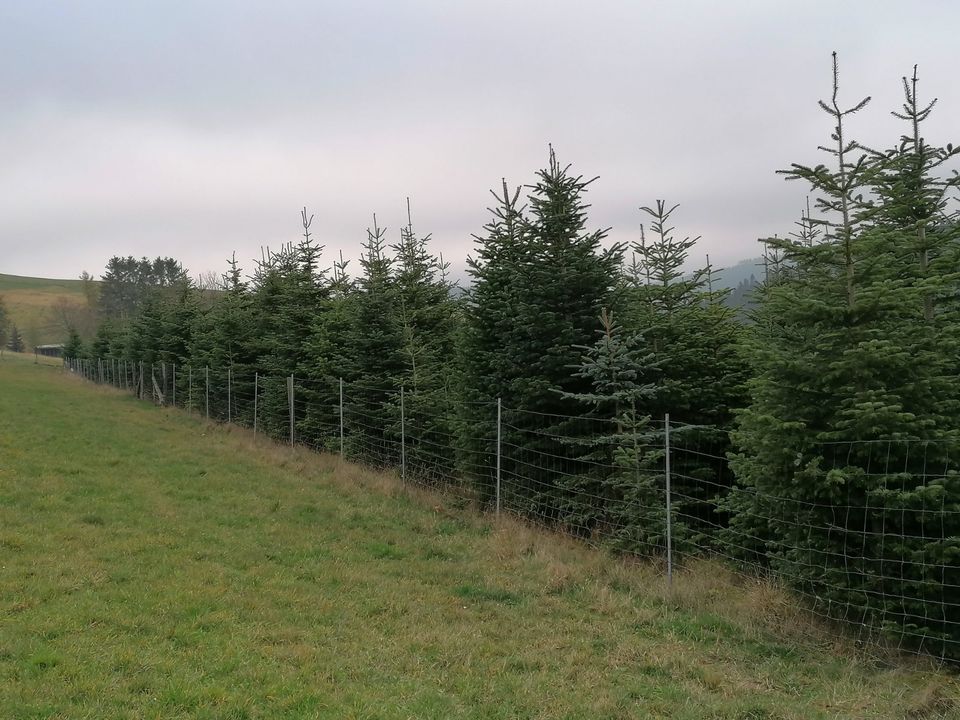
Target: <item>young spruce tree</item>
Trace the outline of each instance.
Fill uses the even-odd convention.
[[[623,252],[621,244],[603,248],[607,230],[587,230],[587,205],[584,197],[592,181],[571,173],[570,166],[560,165],[551,147],[548,166],[538,172],[538,181],[529,187],[528,212],[520,233],[522,248],[515,274],[516,284],[512,316],[505,318],[503,360],[516,370],[505,389],[504,461],[511,478],[510,495],[514,508],[552,522],[567,523],[562,510],[578,489],[564,479],[583,474],[583,465],[574,447],[557,438],[589,436],[592,428],[578,419],[583,407],[570,396],[591,390],[589,380],[572,372],[581,359],[577,347],[591,344],[601,308],[609,307]]]
[[[893,629],[904,644],[959,658],[960,637],[948,615],[958,600],[955,558],[960,489],[957,472],[958,424],[957,325],[954,299],[958,264],[945,215],[936,161],[952,150],[924,150],[917,127],[927,115],[916,106],[915,84],[906,83],[909,132],[893,152],[870,152],[848,139],[844,119],[866,105],[866,100],[844,111],[837,104],[838,83],[835,56],[832,101],[820,104],[834,119],[833,169],[794,165],[787,176],[808,181],[817,192],[825,233],[821,242],[771,241],[784,255],[789,269],[764,289],[751,344],[757,374],[751,382],[751,403],[739,417],[734,439],[740,451],[731,458],[740,485],[727,504],[733,513],[727,538],[750,561],[768,563],[834,616]]]
[[[700,237],[677,237],[672,217],[678,206],[658,200],[653,207],[640,208],[652,220],[649,234],[641,227],[641,240],[632,244],[632,262],[625,272],[625,323],[631,332],[643,335],[658,371],[659,392],[645,403],[643,410],[661,422],[668,413],[674,425],[674,503],[680,519],[675,528],[678,542],[685,538],[699,545],[707,543],[720,521],[715,508],[716,499],[733,483],[723,458],[729,448],[728,432],[732,424],[734,410],[745,403],[746,366],[739,347],[743,329],[734,312],[724,301],[729,291],[712,289],[712,267],[686,271],[690,254]]]
[[[573,441],[586,465],[581,474],[562,479],[561,486],[571,490],[562,507],[566,523],[609,541],[619,550],[652,556],[663,548],[665,533],[663,454],[660,439],[662,434],[646,412],[660,389],[656,381],[660,374],[655,364],[655,356],[640,335],[625,333],[613,320],[612,313],[605,309],[600,314],[599,338],[593,345],[579,347],[583,357],[574,375],[590,382],[588,391],[564,395],[581,404],[583,414],[595,420],[596,433],[588,437]]]

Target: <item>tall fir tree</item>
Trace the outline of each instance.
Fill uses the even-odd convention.
[[[303,388],[306,410],[302,425],[302,432],[305,440],[316,447],[336,452],[340,450],[341,410],[340,383],[354,356],[344,340],[354,321],[358,298],[357,282],[347,272],[348,262],[341,258],[334,263],[326,310],[314,317],[305,346],[306,357],[297,373],[304,378]]]
[[[496,439],[496,401],[505,397],[510,386],[524,371],[518,360],[507,352],[520,309],[519,289],[522,270],[527,263],[528,248],[524,240],[526,221],[520,199],[522,187],[511,191],[504,179],[500,193],[490,191],[496,202],[489,210],[491,218],[484,227],[484,235],[475,235],[476,253],[467,259],[467,272],[472,281],[465,295],[464,319],[459,336],[459,362],[461,377],[460,421],[461,425],[460,468],[472,481],[481,500],[490,500],[495,493]]]
[[[645,404],[642,410],[662,422],[668,413],[677,426],[674,435],[675,503],[680,521],[676,526],[678,541],[686,539],[699,546],[710,541],[710,535],[720,522],[715,504],[733,482],[726,463],[722,460],[729,448],[728,431],[732,424],[734,410],[745,403],[745,383],[749,369],[740,350],[743,326],[725,301],[729,290],[713,288],[711,265],[688,272],[689,255],[701,238],[677,236],[672,217],[678,206],[658,199],[654,205],[640,208],[651,219],[650,234],[641,226],[640,240],[632,244],[632,260],[624,275],[623,303],[626,328],[643,336],[653,355],[653,363],[658,369],[659,392]]]
[[[517,509],[547,520],[563,523],[562,509],[569,495],[577,491],[561,480],[582,473],[582,464],[574,450],[555,437],[577,437],[590,431],[576,418],[582,408],[569,396],[589,390],[589,381],[570,372],[580,362],[577,347],[592,343],[596,319],[603,307],[609,307],[624,249],[619,243],[605,249],[606,230],[588,230],[585,196],[591,183],[559,163],[551,147],[548,166],[538,172],[538,181],[529,187],[528,212],[520,236],[523,247],[517,274],[514,316],[506,318],[504,354],[518,371],[506,387],[505,467],[511,475],[511,500]]]
[[[313,218],[304,207],[301,213],[302,239],[296,244],[290,243],[277,252],[267,254],[255,273],[252,301],[253,323],[256,328],[254,345],[258,370],[265,378],[260,408],[262,425],[267,432],[279,435],[289,434],[290,417],[286,378],[302,370],[308,359],[307,344],[311,330],[318,316],[327,309],[329,286],[326,270],[318,266],[322,248],[314,239],[311,229]],[[295,394],[295,419],[304,420],[303,402],[297,403]],[[252,374],[247,368],[245,376],[252,396]]]
[[[913,131],[892,153],[869,152],[848,139],[843,119],[865,105],[864,101],[843,112],[837,104],[838,78],[834,56],[833,101],[820,105],[834,117],[834,169],[795,165],[787,176],[807,180],[819,194],[818,207],[829,214],[819,222],[826,230],[822,241],[811,245],[793,239],[770,241],[784,255],[789,269],[764,288],[751,344],[757,374],[750,384],[751,403],[740,416],[734,438],[740,451],[731,458],[740,485],[727,504],[733,514],[726,540],[750,561],[767,563],[813,597],[827,612],[847,620],[868,621],[898,632],[903,643],[959,657],[960,638],[944,612],[959,600],[960,577],[949,567],[957,549],[960,488],[956,466],[960,388],[956,367],[958,326],[954,306],[958,261],[950,240],[926,236],[938,223],[941,180],[915,152],[922,113],[906,112]],[[929,159],[950,152],[930,151]]]
[[[374,216],[373,227],[369,228],[360,261],[362,273],[357,283],[357,289],[348,306],[350,313],[339,340],[344,344],[340,375],[345,382],[344,416],[347,427],[346,450],[351,457],[379,466],[396,465],[400,457],[400,436],[393,422],[393,407],[399,391],[397,381],[404,369],[402,329],[397,321],[396,306],[398,300],[395,276],[395,261],[388,253],[385,240],[386,229],[380,228]]]
[[[447,278],[448,265],[429,251],[430,236],[420,236],[414,231],[408,198],[407,205],[408,224],[401,229],[400,242],[392,246],[396,260],[394,317],[399,329],[402,345],[400,349],[401,372],[393,381],[403,389],[402,407],[394,407],[394,432],[399,431],[400,413],[402,409],[405,436],[407,473],[428,481],[446,481],[455,477],[455,456],[448,450],[455,428],[454,379],[456,324],[458,320],[457,304],[451,296],[452,286]]]
[[[187,347],[189,370],[180,375],[180,395],[189,398],[197,408],[206,412],[208,399],[207,384],[210,383],[209,406],[211,417],[234,417],[233,409],[226,409],[227,395],[225,383],[233,380],[235,375],[239,383],[252,384],[252,375],[257,370],[254,322],[250,289],[234,254],[228,262],[228,270],[223,276],[223,290],[217,297],[212,306],[205,311],[185,309],[185,314],[193,313],[193,327]],[[249,394],[243,397],[248,408],[238,409],[237,417],[252,423],[252,386]],[[233,400],[232,386],[229,399]],[[225,371],[230,368],[229,377]]]

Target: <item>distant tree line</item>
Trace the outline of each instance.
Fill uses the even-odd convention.
[[[468,267],[469,287],[456,293],[444,263],[409,217],[394,243],[375,220],[367,231],[355,278],[342,260],[325,269],[307,210],[302,211],[302,239],[263,256],[247,275],[233,258],[217,292],[201,294],[177,261],[112,258],[102,279],[99,332],[85,342],[74,332],[66,354],[216,369],[212,382],[223,389],[229,368],[235,394],[250,399],[254,372],[266,383],[258,416],[264,430],[281,432],[288,420],[282,384],[291,373],[304,380],[306,416],[299,430],[309,442],[332,447],[338,442],[338,381],[369,389],[348,401],[374,432],[396,438],[403,401],[409,468],[437,478],[466,478],[482,500],[492,498],[495,398],[509,404],[501,440],[503,473],[520,479],[512,507],[591,537],[602,533],[623,552],[650,553],[662,547],[665,517],[661,510],[664,415],[696,428],[712,452],[687,455],[674,480],[678,517],[673,540],[684,548],[716,547],[750,565],[772,568],[833,608],[908,631],[914,643],[960,659],[960,549],[960,283],[960,226],[950,202],[960,180],[949,168],[959,149],[927,143],[920,131],[934,106],[918,99],[916,72],[904,80],[903,135],[887,149],[872,149],[851,138],[849,119],[868,104],[840,107],[835,57],[831,99],[820,106],[833,119],[824,164],[792,166],[783,173],[812,187],[817,205],[803,213],[796,234],[766,240],[766,266],[753,294],[747,323],[726,303],[730,290],[714,290],[709,267],[689,272],[689,257],[698,239],[684,236],[673,227],[677,206],[659,200],[639,210],[646,224],[631,244],[607,243],[607,231],[590,226],[586,196],[592,182],[559,161],[553,150],[530,186],[498,188]],[[392,444],[367,442],[353,453],[380,464],[394,464]],[[887,443],[885,463],[878,467],[866,443]],[[550,453],[552,464],[530,467],[527,452]],[[846,453],[840,462],[828,448],[844,443]]]

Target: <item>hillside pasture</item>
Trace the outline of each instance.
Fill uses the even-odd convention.
[[[11,322],[16,324],[25,341],[31,349],[34,344],[63,343],[67,335],[62,316],[64,312],[78,317],[87,306],[82,281],[37,278],[0,274],[0,294],[8,310]]]
[[[876,648],[856,648],[847,636],[813,620],[786,593],[764,581],[746,580],[711,562],[694,563],[678,575],[673,591],[667,591],[659,564],[630,564],[562,537],[452,505],[445,497],[402,487],[393,475],[375,473],[328,456],[279,446],[235,428],[210,424],[180,411],[155,408],[109,388],[95,388],[55,367],[8,355],[0,363],[0,703],[4,718],[737,718],[956,718],[958,680],[926,660]]]

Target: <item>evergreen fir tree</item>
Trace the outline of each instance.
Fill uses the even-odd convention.
[[[320,448],[338,452],[340,445],[340,381],[353,356],[350,348],[345,345],[344,340],[356,317],[357,295],[357,284],[347,273],[348,261],[344,261],[341,253],[339,261],[334,264],[326,310],[314,319],[305,347],[306,360],[299,369],[299,375],[303,376],[306,412],[301,429],[307,441]]]
[[[702,545],[720,522],[714,507],[717,499],[733,481],[722,459],[730,446],[727,434],[733,420],[733,409],[744,405],[747,365],[738,349],[743,329],[733,310],[725,302],[729,290],[712,288],[712,266],[685,272],[689,256],[700,237],[677,237],[671,218],[678,207],[659,199],[653,207],[640,208],[652,219],[650,235],[641,227],[640,240],[632,245],[633,260],[626,273],[624,297],[626,323],[632,332],[644,335],[659,371],[660,390],[642,409],[660,421],[669,413],[673,421],[683,423],[688,429],[676,433],[674,458],[676,505],[681,521],[677,526],[677,538],[692,530],[691,541]]]
[[[102,359],[108,359],[113,357],[113,353],[114,337],[117,331],[116,326],[108,320],[101,323],[93,340],[91,346],[91,354],[93,358]]]
[[[17,353],[25,352],[25,343],[16,323],[13,323],[10,331],[10,336],[7,342],[6,348],[13,352],[19,352]]]
[[[206,378],[211,379],[210,410],[212,417],[228,417],[226,383],[236,378],[238,390],[237,395],[247,407],[239,408],[237,414],[230,408],[229,416],[240,418],[252,424],[252,398],[253,374],[257,370],[254,321],[250,289],[234,254],[230,260],[227,272],[223,276],[224,290],[206,312],[201,312],[193,303],[197,301],[196,297],[185,298],[181,311],[185,317],[192,319],[190,336],[185,349],[186,360],[192,368],[193,383],[205,389]],[[198,408],[204,408],[205,397],[197,392],[189,393]],[[233,401],[234,395],[232,386],[230,396]],[[183,385],[179,393],[183,395]]]
[[[573,442],[582,451],[580,457],[587,463],[585,472],[562,480],[561,484],[571,492],[562,505],[565,521],[571,525],[610,541],[621,551],[650,555],[662,549],[665,537],[664,489],[662,434],[645,411],[655,398],[659,388],[656,381],[661,372],[655,365],[655,357],[639,335],[624,335],[622,328],[615,323],[611,313],[605,309],[601,312],[599,337],[595,344],[578,348],[583,354],[575,376],[590,382],[590,390],[578,393],[566,393],[565,397],[580,402],[585,416],[596,419],[597,433]]]
[[[587,380],[570,372],[580,359],[576,347],[591,344],[600,308],[609,306],[622,257],[623,246],[602,247],[607,230],[586,230],[588,206],[583,198],[593,180],[571,174],[570,167],[559,164],[551,147],[548,167],[538,172],[538,181],[529,188],[529,215],[520,234],[524,248],[517,272],[515,316],[506,319],[506,344],[501,350],[517,368],[517,374],[508,385],[507,398],[512,408],[506,415],[506,459],[515,478],[512,489],[514,503],[522,510],[542,518],[562,522],[562,507],[574,489],[560,484],[563,478],[582,474],[583,467],[572,448],[554,438],[581,436],[591,430],[576,418],[582,408],[569,396],[590,390]]]
[[[907,118],[913,130],[894,152],[868,154],[846,138],[842,119],[866,103],[841,113],[836,105],[837,75],[834,63],[833,103],[821,103],[835,118],[834,170],[795,165],[789,176],[808,180],[822,195],[817,206],[833,214],[820,221],[827,231],[822,241],[811,245],[792,239],[769,243],[784,254],[790,270],[763,288],[751,345],[757,375],[751,382],[752,404],[739,416],[735,440],[741,450],[731,459],[741,486],[727,505],[733,513],[727,538],[750,561],[765,562],[820,601],[828,611],[849,621],[871,621],[897,630],[904,641],[955,656],[959,638],[941,611],[959,599],[954,590],[960,583],[947,571],[960,503],[955,456],[960,385],[956,371],[958,348],[954,301],[958,264],[952,241],[936,233],[942,185],[930,160],[950,150],[915,153],[919,142],[915,87],[909,84]],[[943,573],[934,578],[926,559],[939,563]],[[861,189],[875,191],[864,200]]]
[[[447,275],[448,266],[428,249],[430,235],[420,237],[414,232],[408,199],[408,223],[401,231],[401,241],[392,247],[396,260],[394,279],[396,300],[393,308],[402,343],[400,350],[402,369],[393,382],[404,389],[404,407],[407,473],[429,481],[449,480],[454,477],[455,457],[448,451],[454,431],[453,368],[455,361],[455,324],[458,318]],[[399,432],[399,407],[394,407],[394,431]]]
[[[461,409],[461,468],[473,482],[481,498],[488,500],[493,497],[496,448],[496,399],[504,397],[515,379],[521,377],[524,371],[518,359],[509,354],[513,329],[520,312],[519,288],[522,271],[527,263],[528,248],[524,241],[526,222],[520,202],[521,187],[511,192],[504,179],[501,193],[490,191],[497,203],[489,210],[492,219],[484,226],[485,234],[473,236],[477,243],[476,254],[467,259],[467,270],[472,282],[465,295],[464,319],[459,340],[462,396]]]
[[[84,345],[80,336],[75,329],[70,328],[68,334],[68,339],[64,346],[63,353],[64,357],[70,360],[75,360],[85,357]]]
[[[329,293],[326,271],[319,267],[319,258],[323,248],[313,240],[311,229],[313,218],[304,207],[301,213],[302,239],[295,245],[291,243],[277,252],[267,254],[255,272],[252,299],[253,323],[256,327],[253,346],[259,371],[264,377],[261,422],[266,431],[278,435],[289,434],[289,403],[285,378],[302,371],[309,358],[306,345],[317,316],[325,311]],[[244,372],[251,396],[253,378],[249,368],[244,368]],[[297,418],[303,421],[302,397]]]
[[[345,384],[344,414],[347,427],[346,450],[354,458],[379,466],[393,466],[399,464],[400,452],[399,432],[394,428],[392,407],[397,400],[399,388],[396,381],[404,369],[402,332],[396,316],[397,293],[394,272],[394,260],[386,252],[385,229],[379,227],[374,216],[373,228],[369,229],[360,259],[362,273],[357,284],[357,291],[341,309],[350,309],[349,318],[337,317],[335,321],[348,320],[341,328],[344,333],[337,339],[343,346],[340,374]],[[330,325],[324,329],[328,331],[338,326]]]

